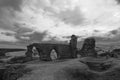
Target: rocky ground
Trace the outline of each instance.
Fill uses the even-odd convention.
[[[93,59],[89,58],[83,58],[81,59],[76,59],[61,61],[45,62],[37,61],[39,60],[28,62],[29,63],[24,63],[26,64],[28,68],[32,69],[32,72],[29,74],[27,74],[22,77],[16,80],[120,80],[120,60],[111,58],[106,60],[100,60],[96,59],[98,60]],[[86,62],[90,62],[89,61],[93,63],[93,68],[97,68],[95,69],[91,69],[90,66],[89,66],[85,63],[84,64],[84,60]],[[101,63],[98,65],[97,63]],[[98,61],[97,62],[96,64],[95,62]],[[97,70],[100,69],[102,70]]]
[[[59,80],[54,78],[56,77],[57,78],[55,75],[58,74],[59,70],[61,71],[60,72],[63,70],[60,70],[61,69],[65,68],[66,67],[76,66],[77,67],[84,67],[85,69],[85,66],[80,64],[83,64],[75,60],[66,60],[64,61],[59,61],[47,62],[41,61],[43,62],[39,61],[34,61],[26,63],[26,64],[28,67],[29,68],[33,69],[32,70],[31,74],[27,75],[25,75],[21,78],[17,79],[20,80]],[[61,80],[63,80],[62,78]],[[64,72],[64,69],[63,71]]]

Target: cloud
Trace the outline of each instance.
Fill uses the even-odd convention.
[[[120,1],[120,0],[116,0],[119,5]]]
[[[24,19],[20,22],[24,22],[25,21],[29,26],[29,28],[31,28],[38,32],[42,32],[47,31],[50,33],[47,35],[54,37],[62,38],[64,36],[68,36],[72,34],[76,34],[80,36],[87,36],[85,37],[91,36],[97,34],[96,36],[103,35],[103,36],[110,31],[115,29],[119,28],[119,24],[120,18],[119,20],[120,15],[119,6],[117,5],[115,0],[107,1],[109,0],[84,0],[86,1],[80,0],[74,0],[76,1],[68,0],[60,1],[62,0],[55,0],[53,1],[47,0],[44,2],[43,3],[41,7],[40,5],[38,10],[38,6],[34,4],[32,4],[24,8],[24,15],[20,14],[26,19]],[[99,32],[94,32],[94,30],[99,30]],[[37,4],[37,0],[35,0],[36,2]],[[29,17],[33,16],[32,17],[32,18]],[[87,35],[85,34],[89,34]],[[39,1],[38,2],[39,4]],[[48,8],[49,7],[51,8]]]
[[[40,42],[44,39],[45,35],[46,37],[46,32],[41,33],[35,32],[35,33],[29,36],[31,41],[32,41],[35,42],[33,41]]]
[[[80,11],[78,10],[81,9],[77,7],[73,10],[69,10],[63,11],[56,15],[58,17],[67,24],[72,24],[73,26],[80,25],[84,22],[84,18]],[[69,14],[69,15],[68,16],[68,14]]]
[[[13,29],[17,34],[18,35],[25,35],[23,34],[28,33],[33,32],[33,30],[26,27],[25,26],[27,25],[24,24],[14,23],[13,27],[14,25],[14,29]]]
[[[20,39],[23,40],[30,40],[30,37],[28,37],[20,36]]]
[[[16,15],[17,17],[16,12],[20,12],[21,10],[22,5],[23,1],[21,0],[0,0],[0,28],[8,30],[14,30],[14,25],[13,25],[16,21]]]
[[[102,37],[112,37],[111,34],[115,36],[117,36],[117,32],[113,30],[116,30],[120,28],[120,6],[116,0],[30,0],[32,1],[26,0],[0,0],[0,28],[13,31],[17,33],[13,36],[20,40],[42,41],[51,40],[53,40],[64,41],[69,40],[63,36],[69,36],[73,34],[75,34],[84,38],[91,36]]]
[[[113,30],[109,32],[113,35],[117,35],[119,33],[118,30]]]
[[[15,33],[11,31],[4,30],[0,30],[0,34],[1,38],[0,36],[0,41],[5,42],[17,42],[19,40],[17,39],[16,39],[14,35]]]
[[[41,33],[35,32],[32,33],[23,35],[15,35],[15,37],[20,41],[18,42],[25,43],[30,43],[28,44],[35,42],[39,42],[43,41],[44,37],[45,39],[46,33],[46,32]]]
[[[0,7],[11,8],[15,10],[21,10],[21,8],[22,0],[0,0]]]

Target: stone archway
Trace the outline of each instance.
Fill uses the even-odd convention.
[[[35,46],[33,46],[32,51],[32,57],[39,57],[39,53]]]
[[[81,58],[81,55],[79,54],[77,54],[77,58]]]
[[[50,57],[52,61],[57,60],[58,59],[58,55],[55,49],[52,49],[50,53]]]

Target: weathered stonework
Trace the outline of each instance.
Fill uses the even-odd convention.
[[[69,58],[73,58],[77,57],[77,53],[76,55],[77,51],[77,38],[74,34],[73,36],[72,34],[71,39],[69,44],[59,44],[45,43],[36,43],[30,44],[28,47],[27,45],[27,49],[26,56],[31,58],[32,59],[33,50],[32,52],[33,47],[37,47],[36,48],[39,54],[39,58],[43,60],[52,60],[50,58],[50,54],[53,49],[54,49],[57,54],[57,58],[59,59],[63,59],[64,57],[64,59]]]
[[[97,54],[95,48],[95,39],[92,37],[88,38],[87,37],[84,41],[82,48],[80,51],[81,56],[84,57],[90,57],[88,56],[93,57],[97,57]]]
[[[74,58],[78,57],[77,56],[77,37],[74,35],[72,35],[71,38],[69,45],[70,47],[70,51],[72,55],[70,55]]]

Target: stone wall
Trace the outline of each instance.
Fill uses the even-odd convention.
[[[95,48],[96,45],[95,44],[96,41],[95,40],[93,37],[90,37],[85,39],[82,47],[79,53],[79,55],[80,53],[82,57],[86,57],[90,56],[93,57],[97,57],[97,54]]]

